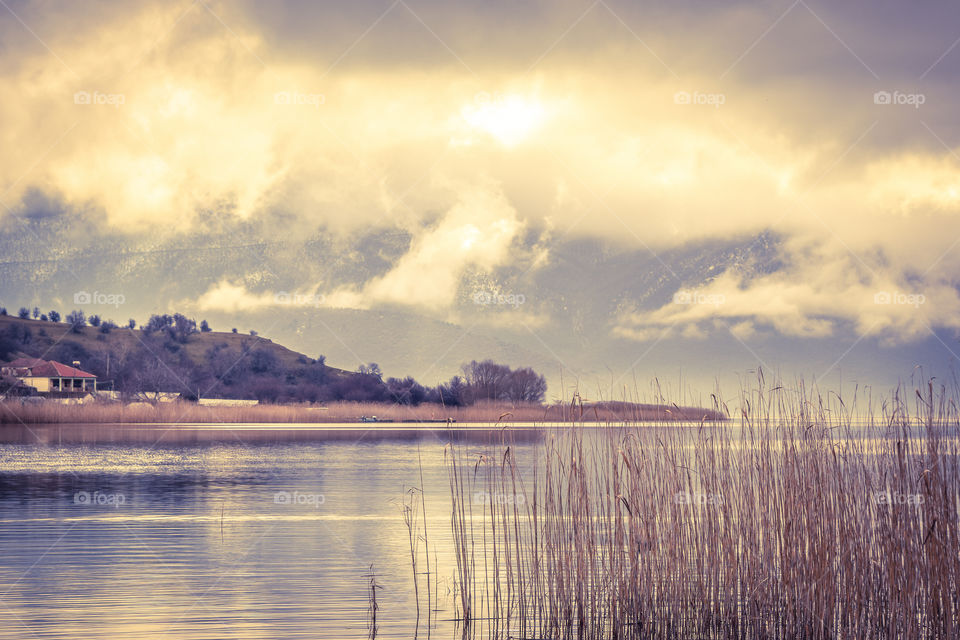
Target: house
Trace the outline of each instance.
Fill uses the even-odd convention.
[[[74,361],[72,367],[52,360],[48,361],[35,358],[19,358],[0,366],[0,375],[8,376],[17,379],[24,384],[32,387],[42,394],[83,394],[96,391],[97,377],[93,374],[81,370],[79,361]]]

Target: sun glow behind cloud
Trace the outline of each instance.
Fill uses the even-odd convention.
[[[829,73],[788,80],[779,74],[760,84],[730,73],[721,105],[677,104],[673,96],[717,81],[702,58],[716,58],[715,24],[676,42],[648,41],[670,65],[693,59],[680,80],[663,69],[631,35],[613,52],[569,56],[560,45],[531,72],[522,65],[497,59],[469,74],[456,60],[390,65],[397,48],[386,45],[378,63],[350,65],[357,48],[328,74],[302,51],[286,50],[256,21],[229,12],[238,5],[211,3],[230,31],[205,11],[153,5],[138,15],[90,20],[81,38],[74,37],[74,21],[44,25],[43,38],[69,66],[73,76],[43,48],[27,49],[0,72],[0,91],[17,98],[0,104],[0,136],[19,152],[0,158],[0,190],[13,211],[31,187],[54,194],[70,208],[95,211],[110,231],[168,233],[203,225],[210,210],[248,222],[274,214],[284,218],[270,234],[299,239],[321,227],[343,234],[399,228],[413,239],[406,253],[363,283],[324,283],[331,300],[345,306],[407,305],[446,314],[460,277],[467,268],[497,269],[517,258],[507,248],[525,230],[535,232],[552,224],[563,233],[601,238],[623,247],[658,252],[697,243],[747,237],[771,229],[785,239],[780,250],[786,267],[768,280],[727,282],[729,305],[720,315],[765,320],[783,333],[816,336],[823,326],[812,314],[847,318],[866,330],[879,313],[882,326],[909,336],[922,334],[905,309],[872,305],[869,291],[913,287],[939,302],[923,308],[933,326],[954,326],[952,280],[960,261],[951,246],[960,231],[960,162],[917,122],[899,123],[917,117],[950,142],[949,119],[934,110],[947,99],[928,100],[921,110],[888,106],[876,130],[872,80],[833,82]],[[704,309],[670,307],[626,318],[625,326],[702,323]],[[77,105],[71,98],[77,90],[123,94],[121,106]],[[810,304],[772,309],[768,293],[779,286]],[[836,277],[811,278],[821,264],[840,274],[857,270],[861,283],[839,288]],[[222,288],[211,302],[223,306],[243,293]],[[471,42],[442,32],[459,54]],[[618,24],[612,17],[595,31],[606,38]],[[572,40],[592,35],[586,21],[570,34]],[[386,37],[384,22],[361,45]],[[625,58],[631,62],[628,82],[620,65]],[[839,46],[836,57],[849,63],[849,52]],[[118,62],[139,61],[135,74]],[[794,29],[792,14],[777,29]],[[810,246],[822,247],[824,255],[809,256]],[[157,30],[173,34],[157,43]]]
[[[488,134],[506,147],[514,147],[529,138],[543,125],[546,115],[543,107],[537,99],[524,97],[516,94],[498,95],[492,98],[486,93],[477,95],[473,104],[464,105],[461,110],[462,119],[473,129]]]

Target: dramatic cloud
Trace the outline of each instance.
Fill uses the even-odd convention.
[[[328,303],[335,307],[367,308],[377,304],[389,304],[419,306],[432,310],[448,308],[454,301],[462,275],[469,268],[488,271],[509,261],[511,248],[522,227],[515,211],[501,194],[484,191],[470,191],[434,226],[425,230],[413,243],[408,253],[401,258],[389,272],[370,281],[359,291],[348,288],[337,289],[328,296]]]
[[[279,220],[265,240],[301,238],[320,229],[343,235],[400,230],[413,238],[407,252],[364,282],[313,282],[303,296],[325,295],[326,306],[364,309],[397,304],[450,320],[465,274],[516,266],[521,234],[550,228],[556,242],[589,235],[626,250],[663,253],[697,243],[745,238],[770,230],[782,237],[782,270],[758,277],[732,271],[691,280],[675,276],[665,287],[724,299],[723,305],[636,306],[610,320],[614,335],[646,340],[668,331],[693,336],[728,329],[743,337],[768,328],[789,336],[825,337],[847,322],[861,332],[911,340],[936,327],[956,328],[960,224],[960,158],[956,153],[957,51],[946,26],[956,9],[941,6],[938,17],[886,4],[863,13],[813,2],[760,7],[749,3],[635,6],[627,3],[532,3],[511,7],[510,28],[477,5],[410,2],[340,6],[294,2],[267,13],[256,3],[137,3],[115,10],[103,4],[44,13],[30,4],[11,5],[37,38],[7,12],[0,25],[7,44],[0,72],[0,135],[11,152],[0,159],[2,215],[49,219],[58,209],[85,212],[116,233],[202,232],[210,211],[239,220]],[[232,277],[214,282],[199,302],[201,308],[231,311],[269,307],[282,292]],[[925,295],[922,306],[873,304],[873,295],[883,291]],[[538,307],[531,320],[552,310]]]

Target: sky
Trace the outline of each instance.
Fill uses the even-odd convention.
[[[464,360],[489,356],[548,374],[552,395],[613,395],[662,377],[677,389],[709,394],[713,381],[734,385],[760,368],[831,384],[892,385],[922,368],[945,377],[960,350],[957,277],[960,260],[960,125],[954,115],[960,89],[960,7],[954,3],[855,2],[446,2],[414,0],[339,3],[296,1],[64,2],[0,0],[0,280],[0,303],[69,309],[83,292],[112,295],[113,305],[92,303],[87,311],[124,319],[175,310],[210,319],[215,328],[240,325],[348,369],[373,359],[390,375],[412,375],[429,384],[450,376]]]

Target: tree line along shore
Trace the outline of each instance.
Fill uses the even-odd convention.
[[[60,398],[55,403],[13,393],[24,390],[22,382],[9,376],[0,379],[0,422],[44,423],[143,422],[351,422],[363,420],[391,422],[566,422],[574,420],[610,423],[647,420],[721,420],[719,412],[695,408],[625,402],[581,403],[577,409],[563,402],[545,403],[546,378],[528,366],[515,368],[488,360],[472,361],[461,366],[461,373],[437,385],[425,385],[411,377],[386,377],[376,363],[361,364],[355,372],[329,366],[322,354],[313,359],[251,332],[214,332],[208,323],[177,314],[154,315],[141,325],[131,319],[125,327],[79,311],[69,312],[62,323],[58,312],[21,309],[15,317],[0,306],[0,365],[23,357],[71,363],[96,376],[98,392],[87,398]]]

